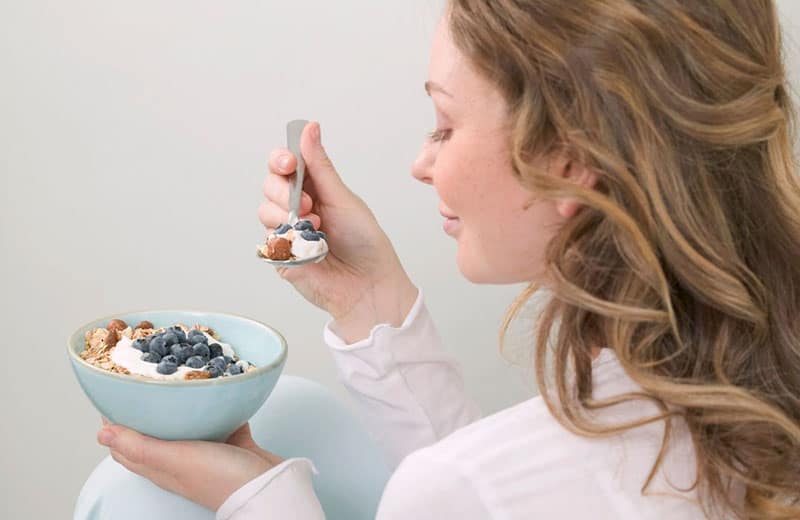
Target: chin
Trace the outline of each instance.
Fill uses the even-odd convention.
[[[457,258],[457,264],[462,275],[469,281],[476,284],[493,284],[498,285],[524,283],[528,283],[538,277],[531,274],[521,272],[520,270],[510,269],[510,266],[500,265],[493,265],[493,263],[486,260],[478,261],[468,255],[462,255],[460,249]]]
[[[476,284],[495,284],[514,283],[513,281],[509,281],[506,276],[502,276],[502,272],[488,268],[489,266],[481,262],[473,262],[463,258],[460,254],[457,259],[457,264],[462,275],[469,281]]]

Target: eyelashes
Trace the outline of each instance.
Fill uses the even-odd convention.
[[[428,139],[432,142],[439,142],[446,141],[450,136],[452,131],[449,129],[439,129],[441,130],[436,130],[428,134]]]

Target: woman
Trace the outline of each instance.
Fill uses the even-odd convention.
[[[344,379],[397,468],[382,497],[377,518],[761,518],[800,518],[800,235],[800,189],[794,171],[790,134],[791,106],[787,95],[775,6],[768,0],[452,0],[433,43],[427,90],[436,108],[437,125],[413,166],[413,176],[437,189],[445,232],[458,242],[458,268],[476,283],[532,282],[512,308],[509,319],[535,291],[548,295],[533,347],[541,396],[481,420],[464,393],[458,369],[442,349],[420,297],[367,206],[345,187],[322,148],[318,124],[307,126],[300,145],[310,171],[300,212],[328,233],[332,252],[323,263],[280,272],[312,303],[328,311],[333,319],[324,333]],[[321,518],[306,460],[282,460],[254,445],[246,425],[225,444],[156,441],[117,426],[105,426],[98,437],[126,467],[229,518]],[[260,219],[268,229],[286,221],[287,178],[297,162],[285,149],[272,153]]]

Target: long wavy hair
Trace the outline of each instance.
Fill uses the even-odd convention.
[[[551,295],[537,322],[535,353],[537,384],[552,413],[571,431],[588,436],[608,435],[658,420],[666,424],[661,453],[642,489],[644,493],[661,465],[670,434],[671,416],[682,416],[691,433],[697,457],[696,493],[707,516],[730,515],[750,519],[800,519],[800,190],[792,153],[793,113],[783,66],[780,31],[775,4],[767,0],[450,0],[449,27],[454,41],[475,68],[499,88],[508,103],[509,129],[515,174],[537,197],[575,197],[584,205],[548,245],[546,287]],[[611,347],[628,374],[643,390],[600,403],[591,396],[591,346]],[[587,411],[643,397],[659,405],[661,415],[611,428],[593,424]],[[586,189],[535,169],[535,158],[558,152],[592,169],[600,178],[594,189]],[[541,286],[532,283],[509,309],[501,337],[518,311]],[[744,501],[734,499],[733,486],[745,490]]]

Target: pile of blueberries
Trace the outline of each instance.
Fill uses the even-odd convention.
[[[299,220],[294,226],[295,231],[299,231],[302,238],[308,241],[318,241],[321,239],[326,239],[326,235],[324,232],[315,230],[311,221],[307,220]],[[283,234],[293,227],[288,224],[282,224],[275,229],[275,234]]]
[[[141,359],[146,362],[157,363],[156,369],[158,373],[168,375],[176,372],[179,366],[183,365],[195,369],[205,369],[212,378],[219,377],[225,374],[230,375],[237,375],[243,373],[247,366],[245,361],[235,361],[229,357],[224,355],[221,345],[217,343],[209,343],[208,338],[202,331],[194,329],[186,333],[178,326],[172,326],[161,332],[156,333],[147,337],[134,340],[132,346],[143,352]]]

